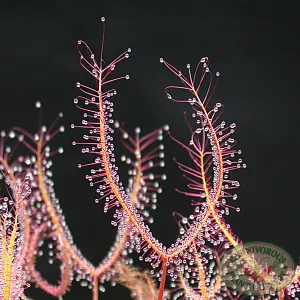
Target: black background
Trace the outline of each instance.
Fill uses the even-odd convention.
[[[202,56],[209,56],[211,69],[220,72],[221,76],[213,101],[225,104],[223,119],[230,123],[235,121],[238,126],[235,136],[238,141],[238,148],[242,149],[247,168],[236,173],[235,178],[242,182],[237,205],[241,207],[241,213],[232,213],[228,220],[234,232],[244,241],[262,240],[279,245],[288,251],[297,263],[300,250],[298,238],[299,198],[299,107],[299,29],[296,1],[285,1],[283,5],[275,4],[271,1],[168,1],[70,1],[59,1],[11,1],[2,6],[0,12],[0,92],[0,128],[7,130],[16,124],[33,132],[38,127],[39,114],[33,103],[42,101],[43,121],[49,124],[61,110],[65,114],[62,122],[66,127],[66,133],[56,139],[56,143],[64,146],[66,153],[54,159],[54,180],[57,194],[76,243],[86,257],[96,264],[104,257],[113,241],[115,230],[110,224],[111,214],[103,215],[103,203],[96,205],[93,200],[96,196],[94,189],[89,187],[84,177],[88,170],[77,170],[77,164],[83,159],[79,149],[71,146],[72,140],[80,140],[82,132],[69,129],[71,123],[80,123],[83,114],[73,106],[73,99],[79,93],[74,84],[87,78],[80,66],[76,46],[77,39],[84,39],[98,55],[101,43],[101,17],[106,16],[106,30],[104,60],[109,61],[127,48],[132,47],[132,56],[116,69],[116,75],[130,74],[132,79],[115,84],[119,92],[115,100],[115,118],[124,121],[129,131],[139,126],[146,132],[168,122],[174,135],[185,142],[189,140],[189,133],[184,121],[182,111],[191,111],[188,105],[171,103],[165,96],[164,87],[168,84],[178,84],[177,79],[159,63],[160,56],[184,71],[187,63],[196,64]],[[180,172],[176,170],[171,158],[184,156],[183,150],[166,138],[166,173],[170,175],[163,186],[164,192],[160,197],[153,227],[154,235],[169,246],[177,236],[177,226],[172,216],[171,211],[179,211],[186,215],[190,210],[188,200],[174,192],[174,188],[183,186]],[[91,291],[74,284],[72,290],[63,299],[90,299]],[[127,299],[127,290],[108,287],[108,291],[100,299]],[[41,263],[40,268],[45,276],[52,276],[53,270],[46,264]],[[31,295],[35,300],[52,298],[40,292]]]

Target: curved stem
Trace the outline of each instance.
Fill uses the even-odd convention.
[[[50,198],[48,194],[46,185],[44,179],[42,164],[42,149],[43,141],[41,138],[37,143],[37,161],[38,181],[38,185],[41,192],[42,198],[46,206],[52,221],[55,225],[56,229],[60,236],[65,249],[70,255],[75,262],[82,268],[87,271],[95,278],[99,278],[103,274],[116,262],[120,255],[129,234],[129,230],[127,227],[122,234],[123,238],[118,241],[118,244],[113,254],[109,257],[108,261],[104,264],[100,263],[98,267],[94,267],[86,258],[82,259],[75,250],[73,245],[71,245],[67,238],[65,234],[59,218],[57,214]],[[131,197],[131,201],[132,205],[136,205],[135,204],[140,187],[141,175],[141,167],[142,163],[141,159],[137,159],[138,165],[136,168],[137,172],[135,178],[135,180]],[[128,223],[129,219],[124,222]]]
[[[190,246],[197,236],[202,229],[203,225],[208,218],[211,212],[207,212],[203,219],[201,223],[199,223],[190,235],[188,235],[181,245],[177,248],[168,248],[167,250],[163,250],[162,246],[157,243],[151,239],[149,237],[143,228],[143,223],[138,221],[133,213],[128,206],[120,192],[111,173],[109,165],[110,163],[109,157],[106,148],[106,143],[105,126],[107,126],[105,121],[104,112],[102,105],[101,88],[101,76],[99,79],[99,101],[98,106],[100,118],[99,126],[100,138],[100,143],[102,151],[102,158],[106,176],[109,183],[111,189],[113,193],[124,210],[139,233],[156,254],[161,257],[165,257],[168,259],[172,258],[183,252],[188,246]],[[219,192],[222,190],[219,188]]]

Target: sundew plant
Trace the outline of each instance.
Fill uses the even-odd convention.
[[[234,133],[237,124],[224,122],[221,116],[223,104],[214,102],[213,95],[220,73],[210,70],[208,57],[202,57],[196,66],[187,65],[185,70],[179,70],[161,57],[159,62],[174,75],[174,84],[165,88],[166,98],[188,110],[186,120],[187,124],[188,144],[181,142],[169,130],[169,125],[164,125],[144,135],[142,128],[137,127],[132,137],[114,117],[114,106],[118,106],[117,92],[114,87],[115,81],[129,79],[129,75],[117,75],[117,66],[130,56],[130,47],[109,63],[104,58],[104,34],[99,58],[83,40],[77,42],[80,64],[83,69],[95,79],[95,86],[89,86],[78,81],[79,94],[74,100],[74,104],[83,114],[83,118],[70,127],[84,131],[83,138],[72,142],[90,161],[78,164],[78,168],[85,168],[88,172],[86,177],[91,189],[95,189],[98,195],[94,205],[105,212],[113,209],[113,219],[109,225],[117,226],[115,240],[104,259],[97,266],[90,262],[78,249],[66,222],[54,190],[51,175],[52,157],[63,152],[62,148],[52,150],[52,142],[56,135],[64,131],[64,127],[57,124],[62,114],[49,126],[43,125],[34,134],[16,126],[7,132],[1,130],[0,145],[1,194],[0,201],[0,299],[27,299],[26,290],[30,285],[34,285],[56,298],[60,299],[72,289],[73,281],[79,281],[82,286],[91,289],[91,299],[96,300],[109,281],[111,285],[120,284],[129,289],[134,299],[281,299],[298,299],[300,271],[298,265],[294,269],[285,268],[285,273],[280,275],[246,251],[242,240],[235,235],[225,218],[232,210],[240,211],[236,204],[238,183],[236,171],[247,167],[241,157],[241,151],[235,147]],[[190,164],[175,160],[186,181],[186,190],[178,191],[181,197],[188,198],[193,211],[188,217],[174,211],[178,226],[178,238],[168,247],[155,237],[149,225],[155,221],[152,211],[163,196],[161,185],[168,171],[165,166],[162,139],[166,133],[189,155]],[[36,268],[37,258],[48,255],[50,265],[55,261],[60,261],[60,280],[55,284],[50,282]],[[121,177],[116,161],[114,137],[117,130],[121,133],[123,147],[127,154],[120,158],[130,166],[128,180]],[[255,290],[250,290],[249,285],[239,286],[239,276],[247,276]],[[143,261],[149,266],[145,271],[138,267],[132,252],[138,253],[138,260]],[[238,262],[227,257],[231,250],[238,256]],[[41,251],[45,241],[50,245],[48,253]],[[41,103],[37,101],[36,106],[40,107]]]

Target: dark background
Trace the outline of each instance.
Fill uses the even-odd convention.
[[[33,132],[37,128],[39,116],[34,103],[41,100],[44,122],[49,124],[61,110],[65,114],[62,122],[67,129],[65,134],[57,138],[56,143],[64,145],[65,153],[54,159],[54,180],[57,194],[76,243],[86,257],[96,264],[104,257],[113,241],[115,230],[110,224],[111,214],[103,215],[103,203],[96,205],[93,200],[96,195],[94,189],[89,187],[84,177],[88,170],[78,170],[76,166],[83,159],[80,150],[71,146],[72,140],[80,140],[82,132],[70,130],[70,123],[80,123],[82,115],[73,105],[73,99],[79,93],[74,84],[87,78],[80,66],[76,46],[77,39],[84,39],[98,55],[102,38],[100,17],[106,16],[106,31],[104,60],[109,61],[129,47],[133,48],[131,58],[121,63],[115,75],[130,74],[132,79],[115,84],[119,92],[115,100],[115,119],[125,121],[127,129],[133,130],[138,125],[146,132],[168,122],[174,135],[185,142],[189,140],[189,132],[183,120],[183,110],[191,111],[188,105],[171,103],[164,95],[165,84],[178,84],[177,79],[159,63],[159,58],[163,57],[178,68],[185,70],[187,63],[196,64],[202,56],[209,56],[211,69],[215,72],[220,70],[221,76],[213,101],[225,104],[223,117],[228,123],[236,122],[238,126],[235,136],[238,141],[238,148],[242,149],[247,168],[236,173],[235,178],[242,182],[237,205],[241,207],[241,213],[232,213],[228,220],[234,232],[244,241],[261,240],[277,244],[287,250],[297,263],[300,250],[298,238],[299,198],[299,107],[299,27],[296,1],[285,1],[283,5],[274,5],[273,1],[157,1],[63,1],[12,1],[8,4],[1,4],[0,15],[0,92],[0,128],[7,130],[16,124]],[[180,172],[177,172],[171,158],[184,156],[183,151],[166,138],[166,173],[170,174],[163,186],[164,192],[160,197],[153,227],[154,235],[169,246],[177,236],[177,226],[172,216],[171,211],[179,211],[186,215],[190,210],[188,199],[174,192],[174,188],[183,186]],[[74,284],[72,291],[63,299],[90,299],[91,291]],[[111,288],[108,284],[107,292],[100,299],[126,299],[128,292],[120,288]],[[40,263],[40,268],[46,276],[56,273],[46,264]],[[52,298],[44,294],[29,291],[35,300]]]

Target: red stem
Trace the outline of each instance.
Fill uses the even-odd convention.
[[[161,271],[162,269],[162,275],[159,289],[158,300],[162,300],[163,298],[164,289],[166,280],[167,268],[167,263],[166,265],[167,260],[165,259],[163,259],[162,264]]]
[[[98,300],[98,279],[96,275],[93,279],[93,291],[92,289],[93,293],[93,300]]]

